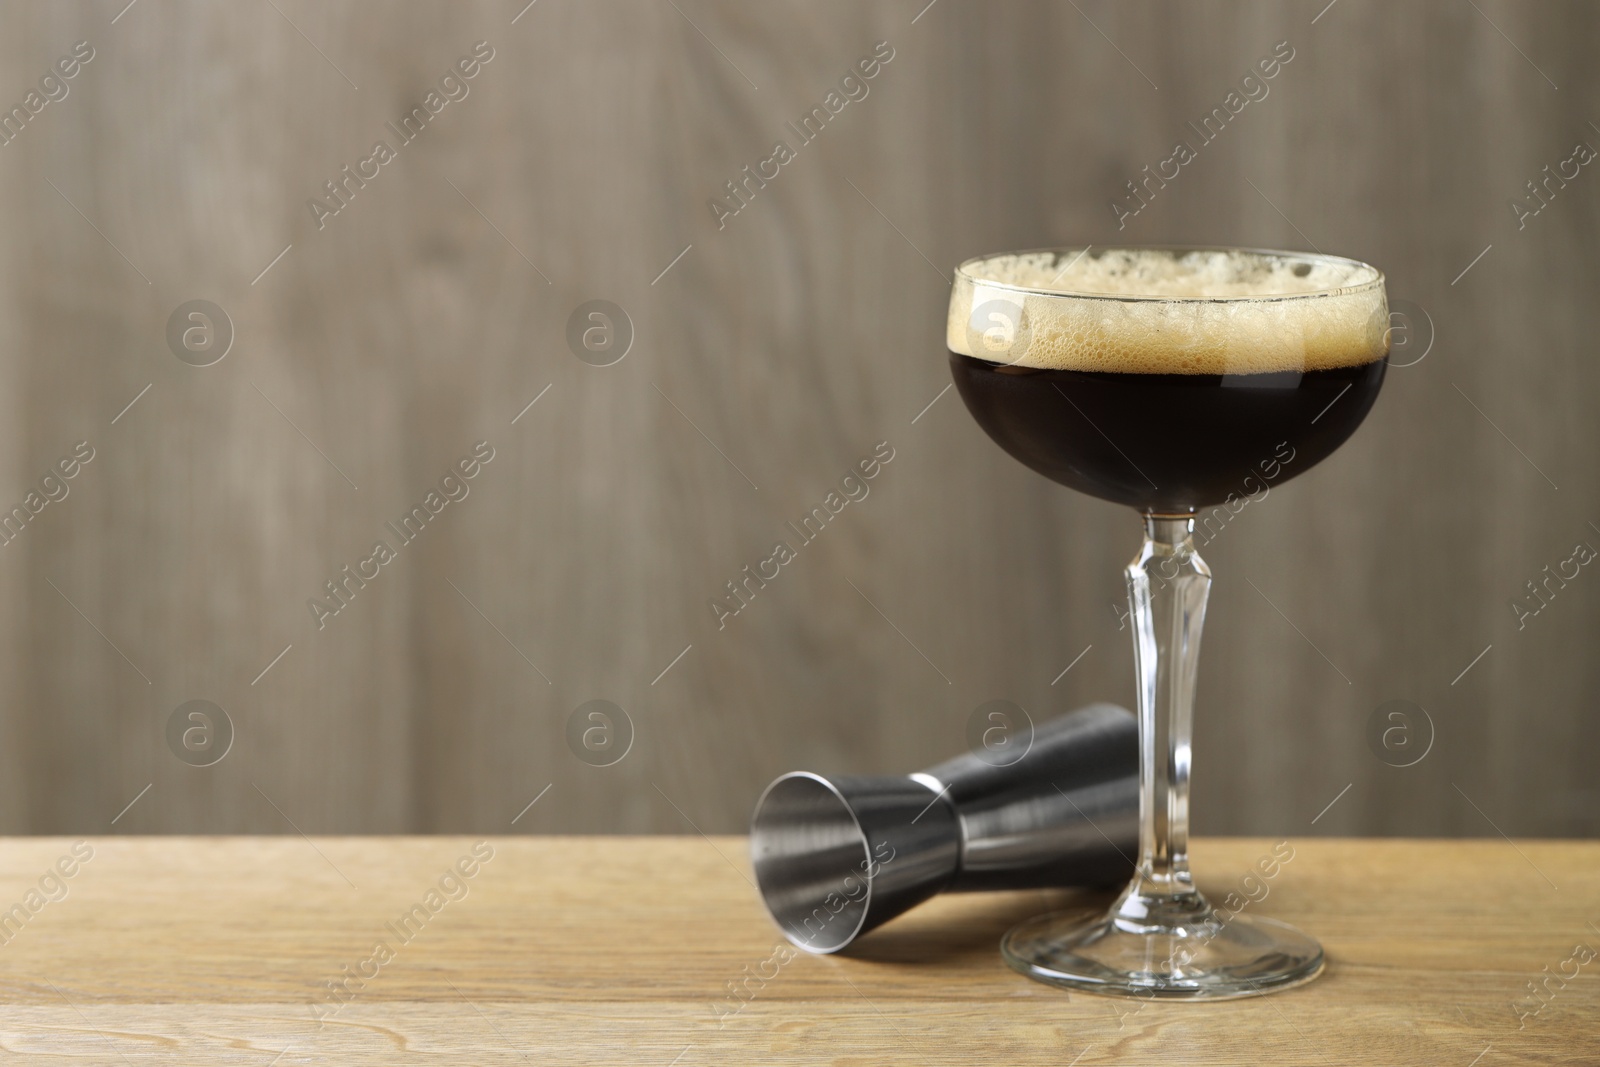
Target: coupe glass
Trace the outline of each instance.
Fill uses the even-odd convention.
[[[1064,249],[982,256],[957,268],[947,332],[952,375],[972,415],[997,444],[1029,467],[1071,488],[1138,509],[1143,521],[1144,543],[1125,571],[1134,644],[1141,751],[1140,851],[1133,880],[1108,913],[1055,913],[1024,922],[1005,936],[1001,952],[1012,967],[1043,982],[1096,993],[1186,999],[1231,998],[1286,988],[1315,978],[1324,964],[1320,944],[1294,928],[1253,912],[1218,910],[1193,885],[1188,863],[1190,745],[1198,651],[1212,574],[1195,549],[1196,523],[1209,541],[1252,502],[1329,455],[1356,430],[1376,399],[1386,368],[1388,315],[1383,275],[1366,264],[1331,256],[1238,249]]]

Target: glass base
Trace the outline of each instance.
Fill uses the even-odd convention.
[[[1044,983],[1080,991],[1117,996],[1187,1000],[1225,999],[1253,996],[1297,986],[1320,975],[1325,959],[1319,943],[1289,925],[1271,919],[1240,915],[1225,920],[1217,916],[1197,893],[1182,908],[1193,918],[1178,922],[1152,923],[1127,915],[1126,901],[1113,913],[1059,912],[1038,916],[1013,928],[1001,941],[1002,956],[1013,969]]]

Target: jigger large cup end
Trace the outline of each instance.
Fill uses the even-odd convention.
[[[791,943],[814,954],[836,953],[865,932],[940,892],[954,876],[959,865],[960,831],[952,807],[933,790],[910,778],[860,777],[825,778],[805,771],[782,775],[769,786],[757,804],[751,827],[751,855],[757,883],[767,908]]]

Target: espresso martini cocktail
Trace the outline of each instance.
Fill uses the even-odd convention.
[[[1375,400],[1384,375],[1388,319],[1381,274],[1365,264],[1329,257],[1233,250],[1088,250],[1007,254],[963,263],[951,299],[947,335],[953,377],[975,419],[1002,448],[1041,474],[1079,491],[1144,510],[1178,513],[1250,494],[1267,464],[1287,477],[1302,473],[1334,451],[1358,427]]]
[[[1061,912],[1028,920],[1005,936],[1001,952],[1012,967],[1048,984],[1114,995],[1192,999],[1244,997],[1301,984],[1321,972],[1324,954],[1315,939],[1255,912],[1218,910],[1193,886],[1187,856],[1193,700],[1200,638],[1212,575],[1192,543],[1196,512],[1304,472],[1327,457],[1355,431],[1377,399],[1388,353],[1388,314],[1383,275],[1364,263],[1329,256],[1239,249],[1065,249],[983,256],[958,267],[948,310],[947,339],[951,372],[968,409],[993,441],[1028,467],[1072,489],[1138,509],[1144,524],[1144,545],[1125,571],[1132,616],[1141,748],[1141,844],[1134,879],[1109,912]],[[1269,854],[1261,863],[1278,866],[1286,857]]]

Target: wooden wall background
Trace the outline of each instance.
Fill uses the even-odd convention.
[[[1094,699],[1132,700],[1131,653],[1111,606],[1138,535],[1132,515],[1044,483],[988,443],[944,384],[944,277],[977,252],[1083,240],[1316,246],[1378,262],[1437,330],[1426,360],[1397,370],[1361,434],[1325,465],[1246,510],[1205,552],[1217,575],[1201,673],[1195,790],[1201,832],[1580,835],[1598,832],[1600,578],[1585,570],[1519,632],[1508,601],[1581,540],[1600,546],[1596,216],[1600,179],[1586,168],[1520,231],[1507,201],[1580,140],[1600,145],[1592,5],[1298,0],[1292,3],[741,3],[725,0],[332,4],[96,0],[0,10],[0,101],[10,108],[80,39],[96,56],[0,153],[0,497],[8,508],[80,440],[96,458],[0,555],[0,830],[10,833],[738,831],[763,783],[784,770],[909,771],[962,749],[969,712],[1004,697],[1040,716]],[[496,453],[469,491],[319,633],[305,604],[481,439]],[[880,440],[896,451],[870,491],[720,632],[708,603]],[[1283,39],[1296,58],[1120,235],[1107,203]],[[495,57],[453,102],[320,232],[306,204],[481,39]],[[721,231],[706,204],[882,40],[895,50],[879,77]],[[222,705],[237,731],[227,758],[203,770],[178,761],[163,738],[172,709],[193,698]],[[1427,708],[1437,735],[1426,759],[1404,770],[1380,763],[1364,740],[1368,716],[1394,698]],[[590,298],[621,304],[637,330],[625,360],[596,369],[567,351],[566,318]],[[568,713],[594,697],[625,708],[637,737],[620,764],[589,767],[564,742]],[[166,319],[192,298],[222,305],[237,331],[226,359],[197,369],[168,351]]]

